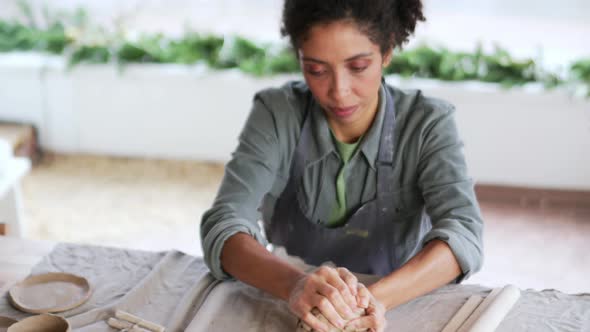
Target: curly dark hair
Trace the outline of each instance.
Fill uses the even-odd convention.
[[[285,0],[283,10],[281,32],[282,36],[288,36],[294,49],[297,49],[305,38],[310,28],[318,24],[325,24],[342,20],[350,20],[356,23],[360,30],[373,42],[379,46],[382,54],[394,47],[401,47],[407,41],[409,36],[414,32],[417,21],[425,21],[422,11],[422,0]]]

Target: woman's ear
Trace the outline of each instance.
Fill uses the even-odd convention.
[[[383,56],[382,67],[385,68],[389,65],[392,59],[393,53],[393,48],[390,48]]]

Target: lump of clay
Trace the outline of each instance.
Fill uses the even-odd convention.
[[[322,322],[329,326],[329,332],[362,332],[366,330],[364,329],[359,330],[350,328],[341,329],[331,324],[320,312],[317,308],[313,308],[312,313]],[[312,332],[317,331],[310,327],[305,323],[299,319],[297,326],[296,332]],[[356,318],[360,317],[365,315],[365,309],[357,308],[357,310],[353,312]]]

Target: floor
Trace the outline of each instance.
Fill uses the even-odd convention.
[[[500,286],[506,283],[512,283],[522,288],[545,289],[556,289],[570,293],[590,292],[590,240],[590,206],[577,208],[561,207],[535,207],[521,206],[517,203],[482,201],[481,207],[485,222],[484,243],[486,259],[482,271],[467,281],[492,286]]]
[[[77,155],[49,155],[24,179],[23,190],[28,237],[33,239],[95,244],[153,250],[164,250],[174,248],[196,255],[201,255],[198,227],[200,215],[211,205],[223,173],[223,165],[183,161],[144,160]],[[553,288],[569,293],[590,292],[590,240],[590,207],[579,206],[575,208],[564,206],[533,206],[496,200],[487,200],[480,203],[485,221],[485,267],[466,282],[490,286],[500,286],[510,283],[523,288],[542,289]]]
[[[182,161],[173,161],[130,159],[88,156],[45,155],[42,162],[24,179],[22,188],[25,207],[25,217],[29,236],[34,239],[99,244],[153,250],[179,249],[195,255],[201,255],[198,226],[200,215],[211,205],[223,172],[223,165]]]
[[[44,256],[51,252],[55,244],[54,242],[25,240],[7,237],[0,237],[0,267],[0,294],[4,294],[13,284],[22,280],[30,273],[32,267],[41,261]]]

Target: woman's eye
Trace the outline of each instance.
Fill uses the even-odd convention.
[[[357,73],[361,72],[367,69],[369,66],[371,62],[371,61],[365,59],[361,59],[359,60],[353,61],[349,63],[349,67],[350,71]]]
[[[319,76],[323,75],[326,71],[326,70],[319,67],[307,67],[305,70],[307,73],[313,76]]]
[[[351,70],[354,72],[360,72],[364,71],[367,67],[367,66],[358,67],[354,66],[350,68],[352,69]]]
[[[308,69],[307,71],[310,75],[315,76],[320,76],[325,73],[325,70],[314,70]]]

